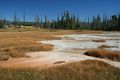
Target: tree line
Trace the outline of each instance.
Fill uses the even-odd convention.
[[[53,20],[49,20],[47,16],[46,15],[44,20],[40,19],[40,17],[39,16],[35,16],[34,21],[35,22],[28,22],[25,20],[26,16],[24,12],[23,17],[23,21],[20,21],[16,14],[14,14],[13,21],[8,21],[4,18],[5,19],[0,19],[0,28],[5,28],[5,27],[7,24],[9,28],[9,25],[11,25],[15,27],[16,28],[21,28],[21,26],[33,26],[34,28],[47,29],[66,29],[67,31],[67,29],[71,30],[69,29],[76,30],[81,30],[85,29],[90,30],[98,30],[113,31],[120,31],[120,14],[116,14],[109,16],[105,15],[102,17],[99,15],[95,16],[94,15],[92,19],[87,18],[89,19],[88,20],[84,22],[80,20],[80,18],[79,17],[74,15],[75,14],[71,14],[67,11],[64,12],[60,15],[56,18],[58,19]]]

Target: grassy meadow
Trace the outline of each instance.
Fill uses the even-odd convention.
[[[89,33],[93,34],[94,33],[100,33],[103,31],[89,31],[85,30],[87,31],[77,30],[51,30],[31,28],[21,28],[19,29],[9,28],[7,29],[1,29],[0,32],[0,53],[4,53],[9,55],[11,57],[24,57],[26,52],[42,51],[47,51],[52,50],[54,46],[52,45],[45,44],[39,43],[37,43],[43,40],[59,39],[61,38],[55,37],[57,35],[69,34],[78,33]]]
[[[108,64],[101,61],[95,60],[84,60],[86,61],[75,62],[63,64],[59,65],[60,64],[54,64],[57,65],[49,68],[42,69],[36,68],[0,68],[0,80],[120,80],[120,69],[112,66]],[[42,51],[47,51],[52,50],[54,46],[52,45],[45,44],[39,43],[37,42],[44,40],[61,39],[59,38],[54,36],[60,35],[77,33],[81,34],[86,33],[92,34],[97,33],[102,33],[102,31],[95,31],[69,30],[40,30],[42,29],[32,31],[27,29],[27,30],[22,31],[22,29],[18,30],[9,29],[7,30],[1,30],[0,35],[0,53],[8,54],[10,57],[17,58],[22,57],[26,57],[25,53],[29,52]],[[112,55],[114,56],[113,53]]]

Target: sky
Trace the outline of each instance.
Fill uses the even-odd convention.
[[[88,17],[92,18],[92,16],[100,14],[102,16],[106,14],[108,15],[117,14],[119,11],[120,13],[120,0],[0,0],[0,15],[3,19],[4,16],[7,20],[13,20],[13,17],[16,12],[18,19],[19,17],[21,21],[23,17],[23,13],[25,12],[26,16],[26,21],[34,21],[34,17],[37,15],[40,16],[41,19],[44,19],[44,16],[48,16],[48,19],[52,20],[53,19],[57,18],[58,15],[64,11],[68,11],[72,14],[74,14],[80,17],[81,20],[84,20],[88,18]]]

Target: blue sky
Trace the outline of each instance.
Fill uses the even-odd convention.
[[[57,17],[58,14],[63,12],[63,11],[67,10],[72,13],[75,14],[80,17],[81,20],[84,20],[88,18],[89,16],[90,18],[94,15],[100,14],[101,16],[105,14],[106,13],[107,15],[116,14],[119,12],[120,12],[120,0],[0,0],[0,16],[2,16],[9,20],[12,20],[13,18],[14,13],[16,13],[18,17],[22,20],[23,12],[27,13],[26,14],[26,20],[31,21],[33,21],[35,16],[38,15],[39,15],[41,19],[44,19],[45,14],[49,19],[53,19]]]

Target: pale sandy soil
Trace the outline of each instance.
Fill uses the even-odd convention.
[[[93,60],[98,59],[96,60],[101,60],[108,63],[112,65],[120,68],[120,62],[117,62],[111,61],[107,59],[100,59],[84,55],[83,53],[88,50],[91,49],[96,49],[98,46],[103,44],[114,45],[119,46],[115,48],[110,48],[110,50],[120,50],[120,35],[119,33],[109,33],[105,34],[98,34],[100,35],[96,34],[92,35],[86,34],[80,34],[66,35],[59,36],[62,37],[62,40],[54,40],[42,41],[42,43],[46,44],[50,44],[55,45],[54,50],[52,51],[43,52],[39,52],[25,53],[31,57],[29,58],[25,58],[11,59],[7,61],[1,61],[0,63],[0,67],[18,68],[43,68],[41,69],[45,68],[52,67],[59,65],[64,64],[71,62],[79,61],[84,60]],[[103,43],[96,43],[91,41],[94,39],[106,39],[107,41]],[[57,64],[53,64],[60,61],[64,61],[63,63]],[[119,43],[115,43],[118,42],[119,42]]]

